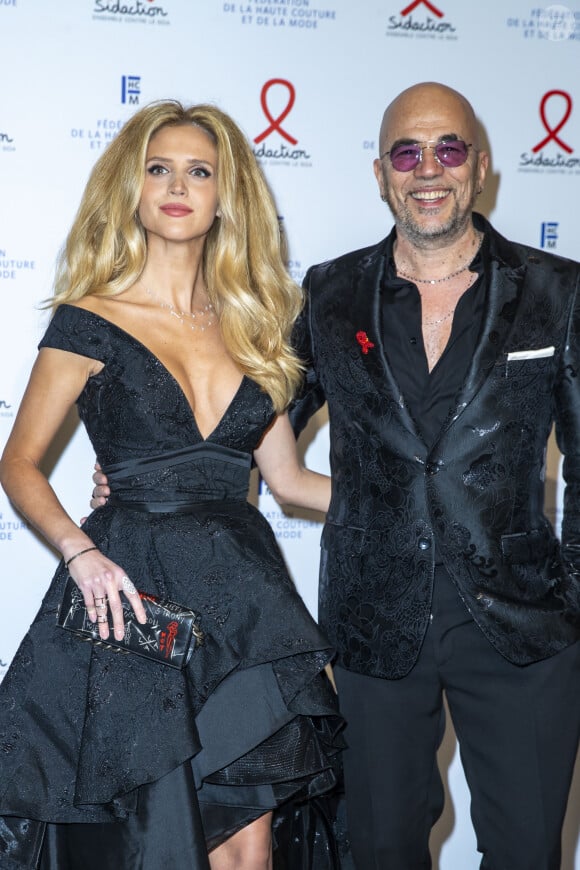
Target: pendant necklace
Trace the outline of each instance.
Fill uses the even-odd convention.
[[[453,307],[447,314],[440,318],[432,320],[425,320],[423,325],[429,326],[433,326],[438,325],[442,323],[451,317],[455,310]]]
[[[426,326],[435,326],[440,324],[444,322],[450,318],[454,314],[455,310],[455,306],[454,305],[443,317],[431,320],[426,320],[422,322]],[[477,277],[476,275],[470,275],[466,286],[460,295],[463,295]]]
[[[193,330],[198,330],[203,331],[216,323],[217,319],[213,305],[209,301],[205,306],[189,311],[178,309],[172,304],[164,301],[146,286],[145,291],[154,304],[167,311],[170,315],[174,317],[183,325],[189,326]]]

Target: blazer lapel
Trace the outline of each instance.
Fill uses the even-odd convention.
[[[523,264],[514,269],[495,258],[489,257],[484,274],[489,275],[486,297],[486,302],[479,339],[474,351],[455,409],[450,415],[444,428],[447,429],[461,414],[474,398],[493,368],[505,345],[511,330],[520,299],[526,268]]]
[[[403,398],[399,387],[385,353],[382,333],[381,310],[381,288],[384,274],[387,264],[387,240],[360,260],[353,278],[353,303],[352,314],[353,340],[357,342],[362,364],[367,371],[379,395],[386,398],[396,406],[400,422],[416,437],[420,436]],[[372,348],[367,342],[372,342]]]

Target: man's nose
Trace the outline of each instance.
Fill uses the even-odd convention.
[[[421,177],[429,177],[441,174],[443,168],[435,156],[435,149],[431,146],[425,146],[422,150],[421,159],[415,170],[415,174]]]

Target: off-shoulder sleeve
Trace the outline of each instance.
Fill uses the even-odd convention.
[[[39,345],[39,349],[46,347],[63,350],[105,362],[109,354],[109,334],[102,319],[91,312],[74,306],[63,304],[58,307]]]

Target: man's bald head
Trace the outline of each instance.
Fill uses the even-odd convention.
[[[427,128],[439,119],[449,119],[458,125],[466,139],[479,149],[479,129],[473,108],[467,99],[457,91],[445,85],[435,82],[425,82],[411,86],[398,95],[385,110],[380,131],[380,154],[390,147],[390,143],[400,135],[399,131],[408,126],[419,128],[424,126],[427,138]]]

